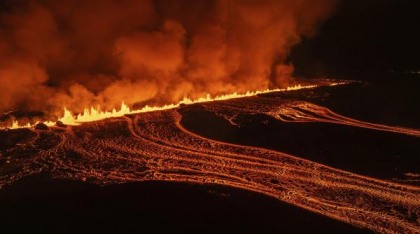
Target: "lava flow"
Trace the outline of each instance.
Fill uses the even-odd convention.
[[[48,131],[21,129],[27,139],[5,151],[3,156],[8,162],[1,161],[0,186],[14,183],[18,179],[42,172],[48,173],[54,178],[79,180],[102,185],[138,181],[146,181],[151,180],[224,185],[258,192],[311,211],[358,226],[385,233],[414,233],[420,229],[420,188],[413,185],[401,184],[360,175],[331,167],[277,151],[254,147],[236,145],[217,141],[200,136],[183,126],[181,121],[183,117],[181,110],[193,106],[182,106],[167,110],[127,115],[65,128],[52,128]],[[338,115],[326,108],[309,103],[256,96],[239,99],[199,104],[209,111],[223,116],[234,124],[234,117],[246,113],[259,113],[274,117],[279,121],[291,121],[296,122],[319,121],[331,124],[342,124],[417,137],[420,136],[420,130],[384,126],[355,120]]]
[[[119,110],[114,109],[111,111],[101,111],[99,107],[97,108],[93,107],[89,108],[85,108],[84,112],[77,115],[74,115],[71,111],[64,108],[63,116],[58,118],[59,121],[67,125],[79,125],[80,123],[96,121],[114,117],[120,117],[129,114],[143,113],[145,112],[158,111],[170,109],[178,107],[183,104],[187,105],[192,104],[205,102],[226,100],[253,96],[266,93],[290,91],[302,89],[309,89],[325,85],[332,86],[346,84],[354,81],[342,81],[324,80],[316,85],[312,84],[308,85],[300,85],[300,84],[282,89],[268,89],[260,91],[249,91],[243,94],[235,93],[212,97],[209,94],[205,97],[193,100],[189,98],[185,98],[176,104],[169,104],[161,106],[149,106],[147,105],[140,109],[131,110],[123,101]],[[39,121],[32,124],[31,123],[21,124],[16,120],[12,122],[12,126],[6,127],[0,127],[0,130],[8,128],[11,129],[30,128],[38,124]],[[48,126],[53,126],[57,123],[54,121],[46,121],[42,122]]]

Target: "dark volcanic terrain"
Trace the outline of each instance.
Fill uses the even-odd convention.
[[[215,233],[230,231],[323,233],[388,232],[417,232],[420,227],[420,154],[419,107],[410,102],[417,94],[400,92],[398,86],[354,83],[347,85],[267,94],[254,97],[183,106],[176,109],[132,115],[84,124],[80,126],[54,127],[47,130],[27,129],[0,131],[0,198],[2,209],[1,222],[7,226],[7,232],[30,230],[64,233],[87,231],[125,231],[152,227],[158,232],[176,230],[200,232],[199,227]],[[409,80],[404,90],[414,89]]]

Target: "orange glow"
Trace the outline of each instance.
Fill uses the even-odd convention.
[[[8,150],[8,157],[12,158],[17,155],[29,155],[20,170],[6,170],[0,172],[0,187],[13,183],[20,179],[44,171],[49,171],[53,178],[77,180],[102,185],[144,181],[164,181],[222,185],[254,191],[337,220],[382,233],[418,233],[419,228],[420,186],[413,185],[374,178],[335,168],[285,153],[263,148],[226,143],[201,136],[182,124],[183,113],[177,109],[170,109],[127,116],[79,125],[63,131],[53,128],[43,134],[33,134],[24,147],[17,146]],[[221,117],[231,119],[232,115],[265,114],[275,117],[280,121],[297,122],[319,121],[331,124],[342,124],[382,131],[389,131],[416,137],[420,136],[420,130],[392,127],[355,120],[337,114],[326,108],[309,103],[260,96],[232,100],[225,102],[212,102],[201,104],[208,112],[221,113]],[[49,139],[49,143],[55,144],[46,149],[44,139]],[[417,177],[417,171],[410,175]]]
[[[404,134],[416,137],[420,137],[420,131],[416,129],[413,129],[401,127],[396,127],[372,123],[357,120],[340,115],[332,111],[327,108],[316,105],[310,103],[302,102],[295,102],[288,106],[280,108],[276,110],[266,113],[284,122],[321,122],[346,125],[357,127],[372,129],[382,131]]]
[[[92,108],[85,108],[84,112],[74,116],[73,112],[64,108],[63,116],[58,118],[58,120],[67,125],[78,125],[82,123],[96,121],[116,117],[120,117],[129,114],[133,114],[156,111],[160,111],[179,107],[182,104],[189,105],[191,104],[226,100],[253,96],[261,94],[276,92],[281,92],[314,88],[321,85],[299,85],[292,86],[282,89],[269,89],[258,91],[249,91],[245,93],[235,93],[212,97],[209,94],[205,97],[193,100],[188,98],[184,98],[179,102],[175,104],[169,104],[161,106],[149,106],[147,105],[140,109],[131,110],[123,101],[119,110],[114,109],[111,111],[102,111],[98,108],[90,107]],[[20,124],[15,119],[12,126],[5,128],[14,129],[34,127],[38,122],[34,124]],[[331,86],[347,84],[351,81],[344,81],[340,82],[335,82],[327,84]],[[47,121],[43,123],[50,127],[55,125],[55,121]]]
[[[293,75],[294,65],[288,59],[291,49],[301,41],[302,36],[309,38],[313,36],[318,26],[333,13],[339,1],[335,0],[302,1],[287,0],[232,1],[228,0],[206,1],[180,1],[158,2],[151,0],[98,0],[86,1],[64,0],[58,1],[33,0],[29,1],[6,1],[0,20],[0,87],[8,87],[0,91],[0,113],[11,110],[21,110],[34,109],[56,115],[66,106],[73,114],[83,112],[83,107],[99,106],[108,111],[119,107],[123,100],[130,108],[138,103],[170,104],[179,102],[184,97],[196,98],[203,97],[208,93],[213,96],[237,92],[244,93],[249,90],[263,90],[269,87],[287,87]],[[108,114],[98,115],[87,119],[88,113],[83,120],[107,118]]]

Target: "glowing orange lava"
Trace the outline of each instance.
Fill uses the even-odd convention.
[[[24,146],[16,145],[5,152],[5,157],[14,159],[17,169],[0,171],[0,187],[15,182],[21,178],[42,172],[49,172],[53,178],[81,180],[103,185],[136,181],[147,181],[151,180],[223,185],[255,191],[308,210],[348,223],[383,233],[417,233],[420,226],[420,196],[420,187],[406,184],[377,179],[334,168],[284,153],[267,149],[230,144],[206,138],[196,134],[185,128],[181,123],[183,117],[178,108],[163,111],[144,113],[115,118],[64,128],[53,128],[49,131],[35,130]],[[419,130],[385,126],[359,121],[338,115],[328,109],[310,103],[263,97],[251,97],[247,98],[201,104],[206,110],[224,114],[227,120],[233,115],[255,113],[270,115],[281,121],[305,122],[310,121],[320,121],[332,124],[342,124],[419,137]]]
[[[205,97],[193,100],[188,98],[186,98],[175,104],[169,104],[161,106],[149,106],[147,105],[140,109],[131,110],[123,101],[119,110],[114,109],[111,111],[102,111],[94,107],[84,109],[84,112],[74,116],[73,112],[64,108],[64,112],[62,117],[58,118],[58,120],[67,125],[79,125],[80,123],[96,121],[114,117],[120,117],[129,114],[143,113],[145,112],[158,111],[170,109],[178,107],[182,104],[186,105],[205,102],[226,100],[254,96],[260,94],[276,92],[280,92],[314,88],[320,85],[298,85],[288,87],[284,89],[268,89],[260,91],[250,91],[240,94],[235,92],[235,93],[212,97],[209,94]],[[28,123],[23,125],[14,120],[12,126],[0,128],[1,129],[10,128],[8,129],[28,128],[32,127],[39,123],[32,124]],[[339,82],[331,82],[327,84],[330,86],[347,84],[351,81],[343,81]],[[54,121],[42,122],[48,126],[53,126],[57,123]]]

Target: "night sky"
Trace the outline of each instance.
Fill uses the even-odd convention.
[[[324,75],[331,78],[370,79],[370,74],[386,74],[392,72],[401,72],[407,70],[420,71],[420,16],[418,12],[420,8],[420,1],[410,0],[350,0],[342,2],[336,13],[321,26],[316,36],[294,47],[290,59],[295,65],[295,74],[304,77],[315,77]]]

